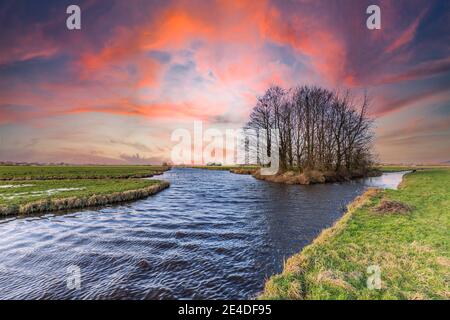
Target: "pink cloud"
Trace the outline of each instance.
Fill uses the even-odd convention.
[[[408,28],[401,33],[385,50],[386,53],[391,53],[411,42],[414,38],[421,21],[428,10],[429,9],[424,9],[416,18]]]
[[[413,66],[408,70],[395,74],[388,75],[381,78],[378,82],[378,84],[382,84],[395,83],[404,81],[415,80],[432,76],[440,74],[446,72],[450,71],[450,57],[441,59],[423,62]]]
[[[413,93],[405,97],[391,99],[384,97],[380,97],[374,107],[373,114],[375,116],[384,116],[390,113],[396,112],[402,109],[416,105],[420,104],[426,106],[438,102],[446,101],[449,97],[450,92],[448,88],[434,88],[427,90]]]

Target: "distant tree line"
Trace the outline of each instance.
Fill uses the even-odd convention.
[[[246,127],[252,132],[257,132],[258,137],[253,136],[258,142],[253,152],[257,152],[257,163],[263,163],[271,156],[272,144],[277,142],[280,169],[316,170],[341,172],[367,169],[372,163],[371,147],[373,138],[372,121],[368,115],[369,100],[366,94],[357,100],[349,91],[343,92],[334,91],[314,86],[305,86],[297,87],[286,90],[276,85],[268,89],[263,96],[259,97],[250,115],[250,119]]]

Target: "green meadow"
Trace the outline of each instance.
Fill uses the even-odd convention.
[[[137,178],[150,177],[156,174],[158,174],[168,169],[167,167],[161,166],[110,166],[104,165],[106,166],[0,166],[0,180],[36,180],[59,179],[110,179]]]
[[[75,180],[46,180],[24,181],[0,181],[0,205],[8,206],[15,205],[20,205],[35,201],[46,199],[57,199],[65,197],[88,197],[94,195],[104,195],[116,192],[123,192],[129,190],[136,190],[151,186],[160,182],[156,180],[132,179],[77,179]]]
[[[134,200],[146,197],[168,187],[168,183],[163,181],[143,179],[138,178],[147,177],[159,174],[168,169],[167,167],[157,166],[0,166],[0,215],[10,215],[40,213],[89,207]]]
[[[450,221],[450,169],[428,169],[414,172],[405,176],[400,188],[396,190],[370,190],[356,200],[349,206],[348,211],[332,228],[327,229],[310,245],[286,261],[283,273],[270,278],[266,283],[264,291],[260,298],[265,299],[450,299],[450,243],[449,239]],[[381,286],[377,289],[367,285],[368,279],[373,275],[370,266],[376,266],[380,271]],[[396,204],[384,213],[386,202]],[[401,211],[396,212],[396,208],[408,208],[407,212]]]
[[[392,172],[407,171],[418,170],[439,169],[450,169],[450,166],[446,165],[383,165],[376,167],[376,168],[384,172]]]

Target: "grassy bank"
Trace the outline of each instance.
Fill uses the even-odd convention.
[[[169,186],[167,182],[154,180],[132,179],[98,179],[94,180],[90,179],[78,179],[76,180],[44,180],[4,181],[0,182],[0,215],[30,214],[43,212],[73,209],[96,206],[133,200],[143,198],[155,193]]]
[[[333,227],[323,231],[315,241],[287,261],[282,274],[271,277],[266,284],[261,299],[449,299],[450,247],[448,232],[450,225],[450,169],[430,169],[406,175],[399,190],[370,190],[356,200],[350,205],[347,213]],[[381,273],[381,289],[369,289],[367,285],[368,267],[374,265],[379,266]],[[402,203],[412,210],[406,213],[391,211],[383,212],[381,203]]]
[[[39,180],[74,179],[114,179],[150,177],[156,174],[159,174],[168,169],[167,167],[159,166],[0,166],[0,180]]]
[[[383,166],[379,166],[376,168],[384,172],[396,172],[405,171],[420,170],[441,169],[450,169],[450,166],[446,165],[419,165],[415,166],[405,165],[381,165]]]

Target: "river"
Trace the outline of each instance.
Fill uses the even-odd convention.
[[[404,173],[389,173],[380,177],[344,183],[303,186],[278,184],[257,180],[250,176],[232,174],[226,171],[214,171],[195,169],[174,169],[156,178],[171,181],[170,188],[144,200],[92,210],[85,210],[63,214],[50,214],[33,217],[19,217],[0,220],[0,299],[241,299],[254,298],[263,288],[265,280],[273,274],[281,271],[286,258],[298,252],[318,235],[322,229],[330,226],[342,216],[346,205],[370,186],[396,188]],[[79,288],[68,289],[67,283],[73,284],[73,277],[79,275]]]

